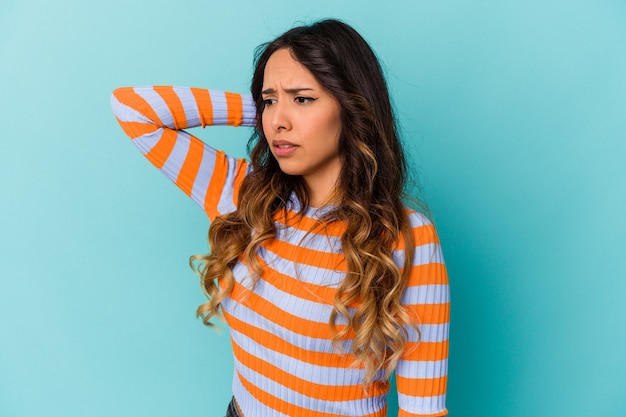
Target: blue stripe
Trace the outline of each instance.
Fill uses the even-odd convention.
[[[420,333],[418,333],[412,326],[405,326],[408,335],[407,340],[411,342],[415,342],[419,340],[421,342],[434,343],[447,341],[449,337],[449,323],[442,324],[423,325],[423,324],[419,325]]]
[[[172,151],[165,162],[161,170],[167,177],[173,181],[177,180],[186,157],[190,146],[190,135],[183,131],[173,131],[176,133],[177,137]]]
[[[243,109],[243,113],[242,126],[256,127],[256,108],[255,104],[251,95],[241,95],[242,99]]]
[[[208,145],[204,144],[202,160],[192,188],[192,198],[204,211],[204,204],[209,184],[215,168],[216,154],[216,150]]]
[[[235,211],[237,207],[234,202],[234,185],[238,169],[242,161],[228,155],[225,155],[227,164],[227,173],[224,187],[223,187],[217,209],[220,214],[226,214]]]
[[[246,367],[237,362],[237,369],[242,376],[244,378],[257,387],[284,401],[289,402],[303,408],[316,412],[355,416],[355,411],[361,409],[365,409],[370,413],[381,410],[386,404],[386,395],[355,400],[334,401],[318,399],[302,394]],[[337,374],[334,375],[326,374],[326,379],[319,383],[328,386],[341,385],[339,384],[332,384],[333,380],[340,382],[344,381],[344,369],[339,369]],[[312,366],[307,364],[294,367],[290,364],[283,363],[281,369],[302,371]],[[362,390],[361,382],[355,384],[355,390]],[[364,407],[364,403],[371,404],[372,402],[376,403],[374,407]],[[299,378],[303,375],[297,375]],[[342,385],[346,385],[345,381]]]
[[[151,151],[154,146],[160,141],[162,135],[165,130],[164,128],[160,128],[155,131],[151,133],[138,137],[132,141],[134,145],[138,148],[140,152],[144,155]]]
[[[213,116],[213,126],[223,126],[227,125],[228,116],[228,112],[227,101],[225,96],[225,92],[221,91],[209,90],[209,94],[211,99]]]
[[[233,378],[233,395],[235,396],[244,416],[271,417],[291,417],[281,413],[265,405],[252,396],[245,388],[241,382],[236,372]]]
[[[427,218],[425,215],[419,212],[413,212],[408,214],[408,219],[411,226],[413,228],[419,227],[427,225],[432,225],[432,224]]]
[[[433,379],[446,376],[448,372],[448,360],[434,361],[416,361],[400,360],[396,369],[396,374],[401,377],[414,379],[418,378],[425,379]]]
[[[449,302],[449,286],[446,284],[431,284],[429,285],[419,285],[406,288],[402,296],[400,301],[403,305],[426,304],[445,304]]]
[[[319,302],[312,301],[298,297],[273,285],[262,279],[259,279],[254,288],[254,293],[268,303],[298,318],[309,321],[314,321],[321,324],[328,324],[328,319],[332,310],[332,305],[328,304],[322,300]],[[242,271],[246,268],[239,262],[233,271],[239,283],[248,275]],[[293,285],[300,285],[294,279]],[[243,303],[245,306],[246,302],[244,299]]]
[[[275,351],[270,350],[244,334],[231,329],[231,335],[234,343],[239,346],[249,354],[302,379],[314,383],[330,386],[338,386],[347,385],[359,386],[363,383],[364,372],[360,369],[328,366],[323,366],[312,364],[303,360]],[[301,350],[304,357],[306,350]]]
[[[284,259],[263,247],[260,247],[258,251],[259,256],[271,267],[283,274],[304,282],[332,288],[337,288],[345,278],[345,272],[292,262]]]
[[[200,125],[199,110],[195,98],[191,92],[191,88],[185,87],[173,87],[174,92],[175,91],[181,102],[185,113],[185,118],[187,126],[196,126]]]
[[[421,397],[409,396],[398,393],[398,400],[400,408],[414,414],[435,414],[440,413],[445,410],[445,395],[430,397]]]
[[[134,88],[135,93],[139,96],[145,99],[150,105],[154,111],[159,117],[164,126],[174,129],[175,127],[174,120],[172,115],[167,104],[159,94],[152,88]]]
[[[327,236],[312,232],[308,232],[292,227],[285,226],[285,225],[276,221],[276,239],[303,248],[310,249],[326,253],[342,253],[341,237]]]

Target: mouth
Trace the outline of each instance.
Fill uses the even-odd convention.
[[[286,149],[298,146],[290,142],[284,141],[273,141],[272,144],[273,147],[280,149]]]
[[[275,156],[280,157],[288,156],[295,151],[298,146],[290,142],[284,141],[273,141],[272,144],[274,151]]]

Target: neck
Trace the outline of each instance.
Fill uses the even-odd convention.
[[[336,204],[339,198],[337,190],[337,177],[333,178],[304,178],[309,192],[309,206],[316,208],[322,207],[329,204]]]

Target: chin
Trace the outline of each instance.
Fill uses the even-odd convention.
[[[292,166],[287,166],[279,164],[279,167],[281,171],[285,174],[292,176],[299,176],[303,174],[302,170]]]
[[[285,174],[291,176],[301,176],[302,174],[302,172],[297,170],[293,170],[285,169],[281,168],[281,171]]]

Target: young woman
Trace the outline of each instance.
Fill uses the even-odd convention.
[[[112,106],[120,124],[146,158],[203,208],[212,222],[209,232],[210,255],[192,257],[209,301],[197,309],[207,326],[212,318],[223,315],[229,325],[235,362],[233,398],[227,410],[229,416],[261,417],[278,416],[386,416],[390,374],[395,370],[401,416],[444,416],[447,375],[449,301],[447,276],[436,232],[425,216],[403,205],[403,194],[407,169],[382,71],[373,50],[353,28],[334,19],[290,30],[258,50],[250,96],[193,88],[170,87],[120,88],[113,93]],[[255,131],[249,143],[250,161],[237,160],[214,149],[182,129],[209,125],[251,126]]]

